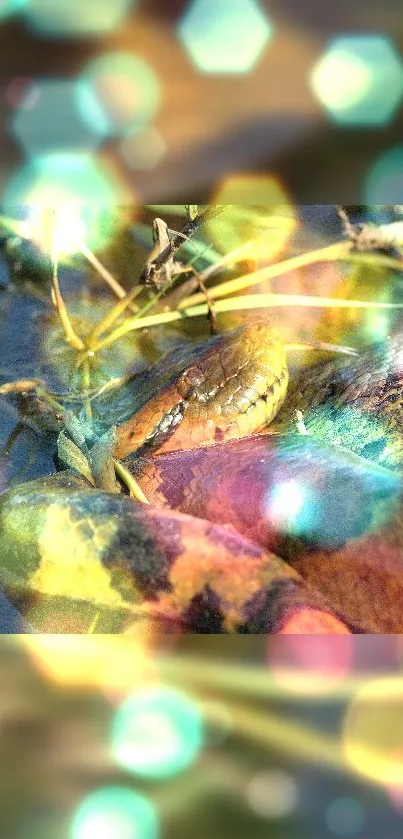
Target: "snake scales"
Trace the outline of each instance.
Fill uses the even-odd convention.
[[[331,359],[292,379],[287,394],[288,372],[282,338],[265,323],[257,322],[187,352],[175,352],[150,373],[134,377],[117,394],[105,394],[93,403],[98,431],[117,424],[116,456],[124,458],[155,506],[142,506],[122,495],[113,495],[90,488],[83,478],[64,474],[22,485],[1,495],[0,512],[3,539],[0,554],[2,581],[10,598],[44,631],[88,631],[94,612],[101,615],[96,631],[119,631],[133,625],[136,632],[156,625],[205,632],[342,632],[350,630],[357,632],[402,632],[403,575],[401,509],[402,416],[401,395],[403,340],[399,337],[364,351],[359,357]],[[296,488],[307,499],[291,514],[287,491]],[[301,410],[308,437],[295,434],[295,410]],[[281,506],[272,503],[279,485],[287,490]],[[268,433],[244,439],[276,418]]]

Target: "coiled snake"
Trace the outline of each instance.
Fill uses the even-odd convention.
[[[403,341],[399,337],[366,350],[357,357],[332,359],[296,376],[288,385],[287,360],[281,336],[261,320],[209,341],[205,346],[171,354],[158,367],[127,382],[118,394],[104,394],[93,402],[97,434],[116,424],[115,457],[123,458],[154,506],[142,505],[122,494],[111,494],[91,487],[83,477],[68,472],[20,485],[0,496],[1,545],[0,550],[1,580],[9,597],[41,631],[124,631],[263,632],[402,632],[403,575],[401,505]],[[297,434],[296,410],[306,434]]]

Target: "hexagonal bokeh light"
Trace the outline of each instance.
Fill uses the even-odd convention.
[[[11,122],[12,130],[24,153],[31,157],[54,151],[92,151],[96,149],[101,139],[98,132],[82,117],[78,103],[79,83],[73,80],[57,79],[40,79],[28,86],[19,103]]]
[[[78,154],[52,154],[32,159],[27,165],[18,170],[6,185],[2,197],[2,205],[9,207],[24,205],[34,208],[52,207],[61,211],[69,227],[73,226],[76,218],[84,208],[87,219],[85,227],[87,245],[94,248],[102,245],[104,238],[108,239],[110,232],[102,219],[119,205],[133,204],[134,196],[122,182],[113,169],[90,155]],[[81,228],[81,220],[77,218],[77,223]]]
[[[186,50],[198,70],[205,73],[246,73],[252,70],[265,47],[273,35],[273,28],[268,16],[256,0],[192,0],[178,27],[178,34]]]
[[[370,127],[385,125],[391,121],[403,97],[403,65],[392,41],[383,35],[349,35],[335,38],[329,45],[313,69],[310,80],[313,91],[326,110],[333,121],[341,125]]]
[[[226,211],[208,224],[209,233],[220,252],[227,253],[240,247],[245,248],[245,257],[260,260],[274,259],[281,252],[297,225],[296,211],[282,183],[275,175],[245,174],[232,174],[222,181],[209,201],[214,204],[229,205]]]
[[[403,188],[403,145],[399,145],[387,151],[376,158],[369,170],[366,177],[364,187],[364,199],[368,204],[375,205],[386,204],[390,205],[400,202]]]
[[[19,0],[26,6],[25,14],[28,25],[38,33],[46,36],[73,37],[96,37],[112,32],[121,26],[131,9],[137,5],[136,0],[87,0],[57,0],[53,3],[49,0]]]
[[[103,205],[122,202],[125,196],[123,185],[115,179],[91,155],[81,154],[65,154],[61,153],[41,156],[34,159],[26,166],[19,170],[6,186],[2,203],[9,206],[21,204],[56,205],[63,203],[88,204],[95,203]]]
[[[84,69],[79,80],[78,102],[83,118],[103,137],[125,136],[128,132],[143,130],[154,117],[158,109],[160,101],[160,83],[158,77],[151,67],[142,59],[130,53],[117,52],[104,54],[90,62]]]

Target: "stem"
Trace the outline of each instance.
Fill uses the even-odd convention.
[[[120,461],[114,459],[115,470],[117,474],[125,484],[130,494],[130,496],[142,503],[148,504],[150,503],[132,474],[126,469]]]
[[[336,244],[305,253],[276,264],[270,265],[239,278],[225,282],[209,290],[210,297],[215,299],[235,293],[258,283],[269,280],[313,263],[325,261],[367,261],[402,271],[403,264],[395,259],[378,254],[361,254],[352,252],[352,242],[342,242]],[[181,301],[178,309],[185,309],[189,306],[196,305],[203,302],[203,295],[195,294]]]
[[[125,297],[120,300],[98,324],[86,339],[86,345],[88,349],[93,350],[99,346],[98,338],[108,329],[109,329],[118,318],[131,304],[138,295],[144,290],[144,286],[135,286]]]
[[[83,378],[84,392],[88,393],[90,390],[91,380],[91,376],[90,363],[87,355],[83,363]],[[92,419],[92,408],[90,399],[86,396],[84,397],[85,407],[85,414],[87,419],[91,421]]]
[[[299,295],[275,294],[266,294],[244,295],[233,299],[216,301],[214,309],[216,313],[264,308],[298,306],[318,308],[351,308],[374,309],[403,309],[403,304],[393,304],[340,299]],[[143,318],[131,318],[99,342],[92,347],[94,351],[111,345],[129,332],[193,317],[205,316],[208,312],[208,308],[206,304],[190,307],[185,310],[160,313]]]
[[[67,343],[76,349],[80,350],[84,349],[84,343],[75,332],[70,321],[61,292],[58,277],[58,253],[53,234],[53,225],[54,211],[51,209],[45,212],[44,223],[49,242],[49,254],[52,266],[52,298],[60,319],[65,335]]]
[[[126,295],[126,291],[107,269],[105,267],[91,250],[81,241],[77,246],[82,254],[87,260],[96,270],[109,286],[113,292],[119,299],[123,299]]]

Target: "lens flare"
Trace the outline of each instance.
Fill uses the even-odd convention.
[[[145,797],[129,788],[116,786],[102,788],[88,795],[77,808],[72,821],[70,833],[71,839],[158,839],[160,833],[157,814],[151,802]]]
[[[80,216],[80,212],[74,207],[66,205],[57,208],[54,213],[54,222],[52,230],[53,245],[58,254],[63,256],[77,252],[79,246],[78,243],[85,240],[86,232],[84,221]],[[26,221],[21,223],[19,227],[20,233],[24,238],[28,239],[45,251],[47,247],[47,233],[44,221],[45,207],[30,207],[29,215]]]
[[[403,65],[394,45],[387,37],[376,35],[350,35],[334,39],[313,69],[310,80],[313,91],[334,122],[343,125],[378,126],[390,123],[403,96]]]
[[[367,95],[371,85],[372,75],[371,70],[362,59],[344,50],[330,52],[315,68],[311,76],[312,87],[320,101],[333,113],[351,109]]]
[[[179,38],[197,69],[205,73],[249,73],[257,62],[263,50],[273,36],[273,26],[268,16],[255,0],[192,0],[178,27]]]
[[[76,154],[52,154],[36,158],[18,171],[5,187],[2,203],[10,208],[20,204],[31,208],[22,231],[24,236],[42,239],[37,222],[39,217],[38,208],[53,208],[59,213],[58,236],[63,253],[72,252],[80,249],[74,247],[75,237],[85,235],[86,245],[95,248],[101,247],[110,240],[115,226],[118,205],[133,204],[134,198],[111,167],[105,165],[88,155]]]
[[[305,502],[305,494],[303,488],[294,480],[278,483],[274,488],[269,499],[270,515],[276,523],[288,530],[292,530],[298,521],[299,515]]]
[[[385,340],[388,336],[390,328],[389,320],[386,314],[372,313],[366,318],[365,330],[372,341],[380,341]]]
[[[129,132],[144,130],[148,124],[155,116],[159,107],[161,95],[161,87],[158,77],[149,65],[142,59],[129,53],[106,53],[89,63],[80,75],[77,101],[83,118],[93,130],[97,131],[101,137],[125,136]]]
[[[179,691],[162,687],[156,687],[138,691],[128,698],[116,712],[111,735],[112,750],[118,763],[135,774],[145,778],[163,778],[172,776],[182,771],[194,761],[201,747],[203,737],[201,716],[197,707],[189,697]]]

